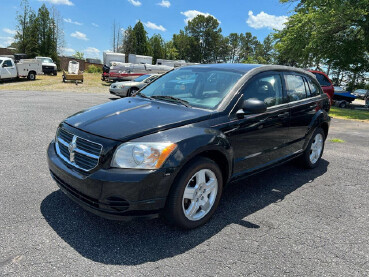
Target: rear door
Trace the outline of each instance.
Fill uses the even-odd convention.
[[[293,153],[300,151],[303,147],[305,140],[310,128],[310,124],[319,108],[320,91],[316,84],[311,81],[311,79],[303,75],[297,73],[289,72],[284,74],[284,80],[285,80],[287,96],[290,108],[291,116],[290,122],[289,143],[290,152]]]

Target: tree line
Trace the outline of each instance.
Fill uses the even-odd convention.
[[[125,53],[127,58],[129,54],[147,55],[152,56],[155,64],[157,59],[183,60],[196,63],[238,62],[251,63],[272,63],[274,58],[273,39],[271,35],[266,37],[262,43],[249,32],[242,34],[232,33],[227,36],[223,36],[218,20],[211,16],[198,15],[185,26],[184,30],[180,30],[178,34],[174,34],[170,41],[165,41],[160,34],[155,34],[149,38],[142,22],[138,21],[133,27],[128,26],[124,31],[114,23],[113,26],[113,37],[112,39],[114,52]],[[121,37],[120,41],[116,40]]]
[[[16,33],[14,37],[14,43],[10,46],[17,49],[18,52],[27,54],[29,57],[42,56],[51,57],[54,61],[58,62],[58,56],[64,43],[63,36],[63,31],[61,27],[61,18],[55,7],[48,9],[44,3],[38,10],[37,13],[30,7],[28,0],[22,0],[20,6],[21,8],[17,15],[17,20]]]

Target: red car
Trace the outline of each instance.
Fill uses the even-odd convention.
[[[327,94],[330,100],[331,106],[332,104],[332,102],[334,93],[334,89],[332,81],[329,78],[324,72],[312,70],[308,70],[315,75],[324,92],[325,93]]]

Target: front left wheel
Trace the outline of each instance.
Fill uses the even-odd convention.
[[[209,159],[201,157],[194,160],[185,167],[179,175],[172,187],[167,203],[164,216],[171,223],[179,227],[187,229],[192,229],[200,226],[208,221],[215,211],[219,203],[221,197],[223,186],[223,180],[221,172],[218,165],[213,161]]]

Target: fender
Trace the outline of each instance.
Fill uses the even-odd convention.
[[[134,140],[135,141],[145,141],[160,142],[167,141],[167,136],[173,139],[170,141],[177,144],[177,148],[169,157],[162,167],[166,169],[168,174],[175,175],[179,174],[179,168],[181,168],[188,162],[197,156],[203,155],[211,151],[215,151],[224,156],[228,168],[227,175],[230,176],[233,170],[233,150],[226,136],[218,130],[210,128],[196,127],[192,125],[187,125],[182,127],[168,130],[150,135]],[[229,180],[223,180],[226,182]]]
[[[316,128],[320,127],[323,122],[325,122],[329,121],[329,117],[326,111],[321,109],[318,111],[317,111],[310,123],[308,127],[308,131],[305,137],[306,137],[303,147],[303,150],[305,150],[312,136],[316,129]]]

